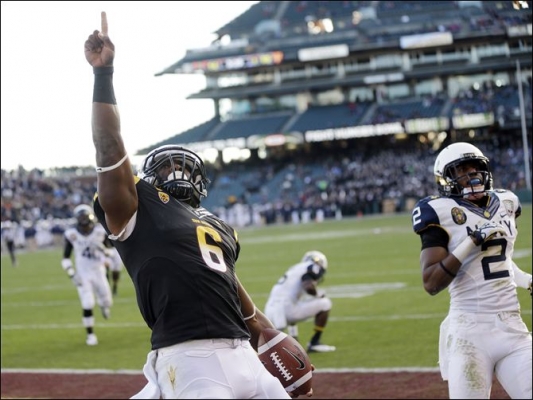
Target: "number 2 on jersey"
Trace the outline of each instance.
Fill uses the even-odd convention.
[[[499,254],[490,256],[483,257],[481,261],[484,276],[485,280],[489,280],[502,278],[510,276],[509,272],[507,269],[495,272],[491,272],[490,265],[492,263],[503,262],[506,258],[505,254],[507,245],[507,241],[503,238],[499,238],[497,239],[490,240],[482,244],[482,251],[486,251],[489,247],[500,246],[501,250]]]

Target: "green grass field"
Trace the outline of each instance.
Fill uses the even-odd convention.
[[[242,252],[236,268],[239,277],[259,307],[263,308],[270,288],[288,267],[299,260],[305,251],[315,249],[326,253],[329,263],[328,273],[322,286],[333,300],[331,318],[322,341],[338,347],[335,353],[311,354],[316,368],[370,368],[437,367],[438,326],[448,310],[449,295],[445,291],[431,298],[423,289],[418,259],[420,247],[419,237],[412,232],[410,214],[389,216],[378,216],[302,225],[282,225],[239,230]],[[13,268],[4,253],[1,260],[1,368],[90,369],[141,370],[150,347],[149,340],[150,333],[138,311],[130,278],[124,270],[110,320],[104,320],[96,307],[96,331],[100,344],[92,348],[85,345],[85,331],[81,324],[81,311],[76,290],[60,266],[61,249],[19,254],[19,267]],[[532,273],[532,242],[531,205],[527,204],[519,221],[519,235],[515,250],[515,261],[523,270]],[[519,288],[523,317],[531,331],[532,302],[528,291]],[[299,325],[301,342],[307,342],[312,330],[312,320]]]

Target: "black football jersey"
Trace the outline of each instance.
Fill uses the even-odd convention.
[[[126,240],[114,243],[134,284],[139,308],[144,319],[152,331],[151,342],[153,350],[190,340],[217,338],[250,338],[249,333],[241,313],[235,271],[235,263],[238,257],[240,248],[237,235],[233,228],[202,207],[195,209],[136,177],[136,185],[138,196],[137,220],[134,230]],[[109,234],[103,211],[96,195],[94,203],[95,213]]]

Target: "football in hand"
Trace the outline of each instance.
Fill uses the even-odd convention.
[[[270,373],[274,376],[279,379],[286,391],[299,395],[306,395],[312,387],[312,367],[310,359],[306,352],[297,340],[283,332],[275,329],[264,329],[261,333],[258,339],[258,354],[260,359]]]

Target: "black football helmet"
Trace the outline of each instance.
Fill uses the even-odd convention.
[[[146,156],[137,175],[142,179],[167,193],[178,200],[185,202],[196,208],[200,206],[201,199],[207,196],[207,186],[210,181],[207,177],[205,167],[203,161],[197,154],[190,150],[177,145],[164,145],[153,150]]]
[[[476,146],[465,142],[458,142],[445,147],[439,154],[436,159],[434,166],[434,173],[439,192],[442,196],[451,197],[462,197],[472,193],[485,193],[492,190],[493,183],[489,160]],[[457,167],[467,162],[474,163],[477,171],[475,176],[469,176],[469,183],[470,187],[465,188],[457,181],[462,177],[457,174]]]
[[[78,227],[84,230],[88,230],[94,226],[96,219],[92,208],[88,205],[84,204],[81,204],[74,208],[74,217],[76,218]]]

